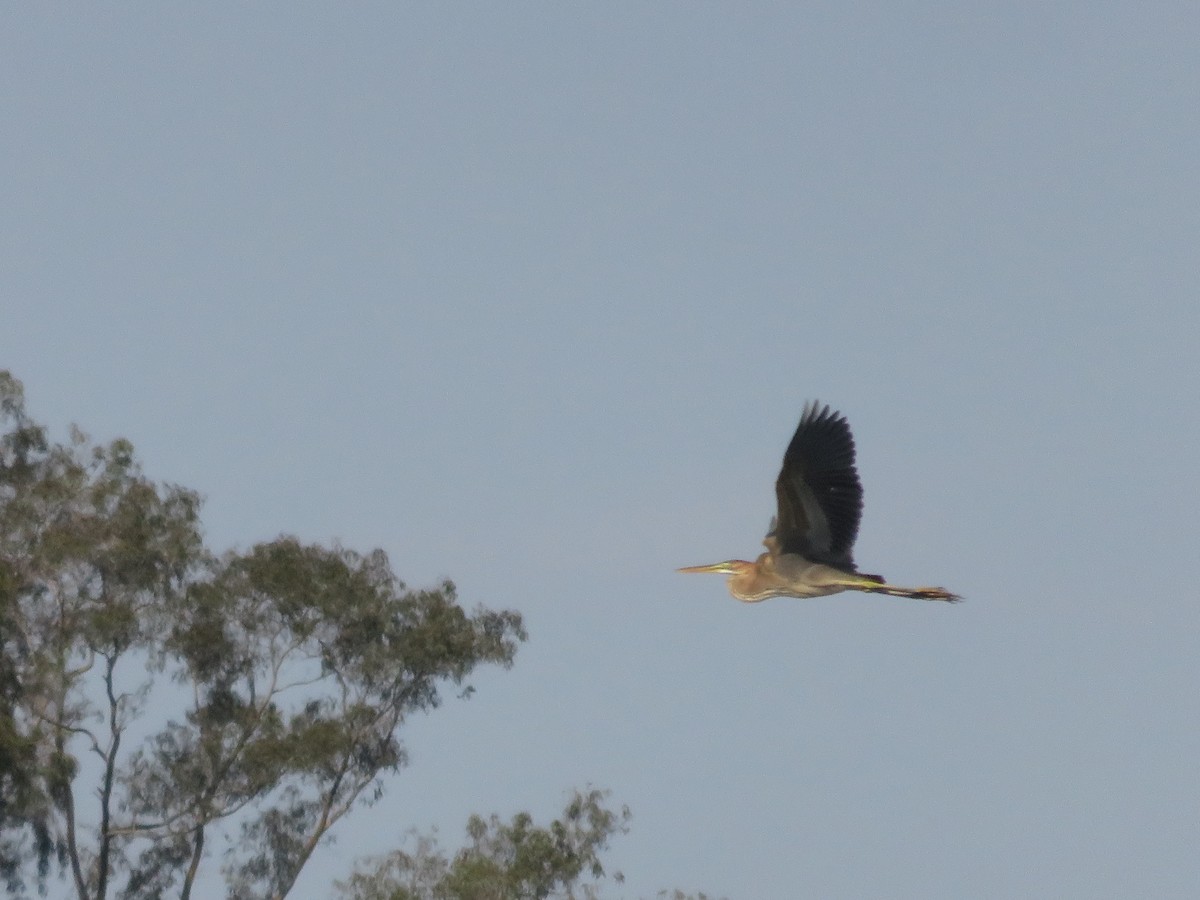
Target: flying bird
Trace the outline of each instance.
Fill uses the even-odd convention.
[[[852,590],[929,600],[955,602],[962,598],[940,587],[907,588],[887,583],[883,577],[858,572],[852,556],[862,511],[862,488],[855,464],[855,446],[848,423],[841,414],[813,401],[805,406],[799,425],[786,451],[776,485],[777,513],[763,542],[766,549],[754,562],[735,560],[677,569],[685,573],[718,573],[728,575],[728,589],[737,600],[753,604],[773,597],[811,598]]]

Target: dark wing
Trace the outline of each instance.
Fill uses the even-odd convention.
[[[855,466],[855,447],[848,424],[841,414],[812,402],[806,405],[798,427],[787,449],[776,485],[778,511],[772,534],[778,552],[798,554],[810,560],[853,569],[852,550],[856,538],[862,512],[862,488]]]

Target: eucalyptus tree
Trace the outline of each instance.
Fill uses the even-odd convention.
[[[605,868],[603,856],[611,838],[627,832],[630,813],[626,807],[614,808],[607,803],[607,792],[593,789],[573,793],[560,817],[542,826],[526,811],[505,820],[498,816],[471,816],[466,825],[466,843],[454,852],[445,851],[434,834],[409,833],[408,845],[381,857],[364,861],[350,879],[338,884],[341,900],[586,900],[599,900],[615,890],[624,895],[622,874]],[[656,900],[717,900],[702,893],[691,895],[677,889],[657,893]]]
[[[26,414],[21,383],[0,371],[0,813],[0,875],[12,894],[65,877],[79,900],[170,895],[188,898],[216,855],[230,897],[285,897],[321,839],[357,805],[381,797],[383,777],[406,764],[401,732],[408,715],[437,706],[447,683],[461,686],[480,663],[510,665],[525,634],[519,613],[461,607],[451,582],[412,591],[394,573],[381,549],[365,554],[286,537],[217,555],[204,546],[196,492],[146,478],[127,440],[97,446],[77,428],[60,444]],[[213,853],[215,833],[233,836],[228,852]]]

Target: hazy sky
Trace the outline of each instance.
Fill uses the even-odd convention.
[[[512,671],[480,671],[475,694],[410,725],[410,763],[378,806],[351,816],[306,871],[296,897],[321,898],[357,855],[392,848],[408,826],[434,826],[454,846],[470,812],[556,816],[572,787],[605,786],[634,816],[609,856],[631,898],[676,886],[731,898],[1200,897],[1200,591],[1196,588],[1200,457],[1200,5],[1193,3],[838,3],[257,4],[10,6],[0,15],[0,363],[25,382],[30,410],[62,436],[74,420],[100,440],[129,436],[150,475],[201,490],[211,545],[244,547],[282,532],[386,552],[409,585],[454,578],[464,604],[520,609],[531,634]],[[853,424],[867,499],[857,561],[899,583],[940,583],[968,597],[960,606],[857,595],[738,605],[717,577],[675,575],[674,567],[755,555],[773,509],[773,477],[805,399],[838,407]],[[222,896],[214,857],[200,900]]]

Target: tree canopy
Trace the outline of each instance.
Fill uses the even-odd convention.
[[[437,707],[448,684],[469,695],[468,677],[481,664],[511,665],[525,632],[517,611],[462,608],[452,582],[411,590],[393,573],[386,554],[306,543],[290,535],[217,555],[204,544],[196,492],[145,477],[128,440],[96,445],[77,428],[60,444],[26,414],[21,382],[0,370],[0,877],[11,896],[45,891],[63,878],[79,900],[192,896],[217,834],[232,838],[218,865],[229,900],[287,897],[319,842],[357,805],[381,799],[386,777],[407,763],[401,732],[407,716]],[[433,836],[412,834],[410,846],[364,864],[338,889],[345,900],[597,900],[602,886],[623,880],[601,864],[610,838],[627,830],[628,809],[610,809],[601,790],[574,793],[561,817],[542,827],[529,815],[469,819],[465,846],[447,854]],[[676,891],[657,895],[668,900],[706,900]]]
[[[399,731],[407,716],[439,705],[444,684],[461,685],[481,663],[509,666],[525,633],[518,612],[461,608],[452,583],[412,591],[395,575],[383,550],[363,554],[286,537],[217,556],[204,546],[196,492],[146,479],[125,439],[98,446],[75,428],[68,443],[56,443],[26,414],[21,384],[0,372],[0,755],[0,876],[14,894],[65,869],[80,900],[192,893],[212,830],[234,827],[239,838],[221,865],[231,898],[286,896],[322,836],[358,802],[379,798],[383,776],[406,763]],[[146,718],[165,709],[172,715],[152,725]]]
[[[520,813],[507,822],[494,815],[487,820],[473,815],[467,823],[468,844],[450,858],[432,835],[411,834],[411,850],[401,849],[361,867],[348,881],[339,885],[343,900],[497,900],[558,897],[594,900],[606,875],[600,855],[612,835],[624,832],[629,815],[627,808],[616,811],[606,808],[602,791],[592,790],[585,794],[576,792],[561,817],[546,827],[536,826],[529,813]],[[623,878],[615,873],[613,880],[620,882]]]
[[[611,837],[626,832],[630,814],[627,808],[613,809],[607,805],[607,793],[594,789],[573,794],[561,816],[546,826],[537,825],[528,813],[519,813],[506,822],[494,814],[488,820],[473,815],[466,824],[467,843],[452,855],[447,855],[433,835],[411,832],[408,846],[362,865],[348,881],[338,884],[341,900],[547,900],[599,900],[604,886],[625,881],[619,872],[606,873],[601,856]],[[674,889],[657,893],[658,900],[711,900],[703,893],[692,895]]]

